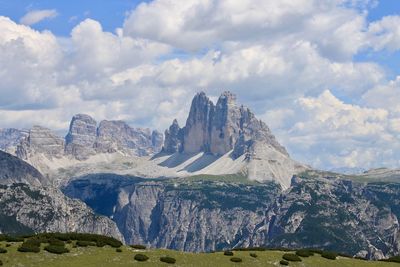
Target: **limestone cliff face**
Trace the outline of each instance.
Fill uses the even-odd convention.
[[[85,204],[80,201],[71,199],[67,197],[58,189],[48,186],[42,186],[47,180],[36,169],[20,159],[7,153],[0,151],[0,233],[13,234],[23,234],[37,232],[81,232],[102,234],[112,236],[121,240],[123,239],[115,223],[106,217],[97,214]]]
[[[15,154],[16,147],[21,141],[22,140],[28,136],[28,131],[11,128],[6,128],[4,129],[0,129],[0,150],[14,154]]]
[[[206,96],[204,92],[200,92],[194,97],[186,123],[184,134],[183,143],[184,151],[188,153],[197,153],[203,151],[209,151],[210,147],[210,126],[211,120],[213,116],[214,110],[214,105],[210,99]]]
[[[112,216],[128,243],[143,243],[153,247],[175,249],[189,251],[204,251],[221,250],[242,247],[266,246],[275,247],[312,247],[332,250],[373,259],[378,259],[392,255],[396,255],[400,252],[399,225],[400,212],[398,208],[400,199],[400,185],[391,183],[363,184],[330,176],[313,177],[306,174],[300,177],[295,177],[290,188],[283,192],[276,183],[253,183],[235,178],[230,182],[226,176],[219,180],[216,176],[213,181],[208,177],[192,179],[170,179],[157,181],[107,174],[85,176],[71,182],[64,190],[68,196],[80,198],[102,214]]]
[[[183,148],[183,134],[184,130],[180,128],[177,120],[175,119],[170,127],[165,132],[165,138],[163,148],[163,152],[165,152],[170,154],[178,152],[182,152]]]
[[[41,154],[46,156],[50,158],[53,157],[61,157],[64,152],[64,140],[58,136],[49,129],[39,126],[34,126],[29,132],[28,136],[21,141],[16,150],[16,155],[20,158],[25,160],[29,158],[31,154]]]
[[[123,121],[112,121],[102,120],[97,130],[97,137],[94,145],[97,152],[107,153],[111,153],[119,151],[129,155],[142,156],[151,155],[160,151],[163,142],[162,135],[156,131],[151,132],[151,129],[132,128]]]
[[[84,114],[76,114],[72,119],[70,125],[69,131],[65,139],[66,141],[65,152],[72,155],[79,160],[87,159],[90,156],[95,154],[94,145],[97,135],[97,124],[95,120],[88,115]]]
[[[111,236],[123,241],[123,239],[115,223],[106,217],[95,214],[88,206],[80,201],[71,199],[65,196],[57,189],[47,187],[45,188],[19,183],[21,184],[0,185],[0,206],[2,207],[0,213],[0,233],[17,234],[37,232],[72,232],[93,233]]]
[[[246,162],[245,167],[238,171],[247,173],[248,178],[258,180],[273,180],[278,182],[285,188],[289,187],[292,175],[298,173],[309,168],[291,159],[287,151],[277,140],[265,123],[257,119],[253,113],[247,107],[236,105],[236,96],[230,92],[224,92],[219,98],[216,105],[202,92],[197,94],[193,99],[185,127],[179,128],[176,119],[166,132],[163,152],[169,153],[178,153],[190,154],[202,152],[211,154],[216,157],[220,157],[227,154],[232,160],[236,160],[242,157]],[[240,162],[236,162],[237,165],[244,165]],[[179,132],[184,134],[179,136]],[[220,165],[227,166],[225,163]]]
[[[181,152],[192,153],[205,152],[209,152],[216,155],[223,155],[232,150],[235,158],[252,151],[252,145],[257,142],[263,142],[284,155],[288,156],[286,149],[281,145],[277,141],[266,124],[256,118],[252,112],[247,108],[236,104],[236,97],[233,93],[226,91],[219,98],[216,105],[206,96],[204,92],[199,93],[193,98],[189,114],[184,128],[179,128],[177,121],[175,120],[166,134],[164,150],[170,152],[176,152],[179,150],[171,149],[171,144],[177,144],[177,135],[179,131],[183,132]]]
[[[12,155],[2,151],[0,151],[0,184],[24,183],[38,186],[47,181],[47,179],[37,170],[33,167],[27,163]]]
[[[72,119],[70,123],[69,132],[64,139],[58,136],[49,129],[39,126],[35,126],[27,132],[12,129],[0,130],[0,150],[9,152],[28,162],[43,171],[50,169],[47,165],[55,158],[60,159],[76,159],[79,161],[85,160],[94,155],[101,153],[120,153],[127,156],[149,156],[158,153],[161,149],[164,141],[163,134],[155,130],[136,128],[131,127],[123,121],[109,121],[105,120],[101,121],[98,127],[96,121],[88,115],[84,114],[76,114]]]

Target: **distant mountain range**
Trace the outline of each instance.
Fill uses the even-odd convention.
[[[204,93],[197,93],[193,99],[188,117],[182,128],[175,119],[164,134],[148,129],[134,128],[121,121],[102,121],[98,123],[86,114],[76,114],[71,121],[69,131],[64,139],[47,128],[36,126],[29,130],[6,129],[0,130],[0,149],[15,155],[0,153],[0,185],[0,202],[7,209],[1,214],[21,227],[14,230],[8,222],[0,226],[2,232],[16,232],[28,229],[35,231],[87,231],[112,235],[133,243],[142,243],[154,247],[196,251],[206,251],[254,246],[311,247],[329,249],[371,259],[379,259],[400,253],[400,247],[400,170],[378,169],[360,173],[353,170],[319,171],[291,159],[287,151],[276,139],[266,124],[258,119],[248,108],[236,104],[236,96],[225,91],[214,104]],[[36,209],[37,205],[44,206],[46,211],[57,210],[57,215]],[[38,221],[31,220],[32,216],[38,216]],[[22,199],[30,199],[28,204]]]

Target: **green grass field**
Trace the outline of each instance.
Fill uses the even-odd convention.
[[[243,261],[240,263],[234,263],[230,261],[231,256],[225,256],[222,252],[214,253],[189,253],[170,250],[151,249],[145,250],[137,250],[126,246],[122,247],[122,252],[116,252],[116,249],[108,246],[102,247],[81,247],[73,248],[71,243],[65,246],[70,249],[69,253],[58,255],[49,253],[43,250],[44,243],[39,253],[23,253],[16,251],[20,243],[12,243],[12,246],[6,248],[8,251],[0,256],[4,266],[23,266],[58,267],[91,266],[95,267],[108,266],[213,266],[221,267],[228,266],[280,266],[279,262],[282,256],[286,252],[278,251],[256,251],[257,258],[250,257],[250,251],[234,251],[234,257],[240,257]],[[318,253],[317,255],[307,258],[303,258],[302,262],[291,262],[288,266],[293,266],[328,267],[332,266],[349,267],[370,267],[377,266],[381,267],[400,266],[398,263],[394,263],[367,261],[338,257],[337,260],[330,260],[322,258]],[[176,264],[171,264],[163,263],[158,260],[163,256],[169,256],[176,259]],[[144,254],[150,258],[145,262],[138,262],[133,259],[136,253]],[[6,242],[0,242],[0,247],[5,248]]]

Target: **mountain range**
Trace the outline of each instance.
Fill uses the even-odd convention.
[[[230,92],[223,92],[215,104],[201,91],[193,98],[187,120],[182,128],[176,119],[163,134],[155,130],[130,127],[126,122],[102,120],[99,124],[89,115],[77,114],[72,118],[68,133],[64,138],[41,126],[33,126],[30,130],[0,129],[0,149],[12,154],[0,153],[0,174],[0,201],[6,208],[1,215],[11,219],[0,225],[1,232],[46,231],[82,231],[108,234],[130,243],[141,243],[154,247],[194,251],[207,251],[256,246],[283,247],[311,247],[329,249],[370,259],[379,259],[398,254],[400,249],[400,202],[400,170],[378,169],[358,174],[349,174],[319,171],[292,159],[286,149],[279,143],[266,124],[257,118],[249,108],[236,104],[236,96]],[[59,213],[50,215],[36,207],[44,204],[49,212],[53,210]],[[11,222],[20,228],[12,230]]]

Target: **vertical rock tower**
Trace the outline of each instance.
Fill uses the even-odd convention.
[[[253,113],[247,107],[236,105],[236,96],[232,93],[226,90],[219,98],[215,105],[203,92],[196,94],[192,101],[188,118],[184,127],[180,129],[176,119],[165,133],[165,139],[163,151],[167,153],[181,153],[194,154],[202,152],[219,157],[227,154],[231,159],[239,164],[246,162],[244,171],[250,179],[265,180],[275,180],[285,187],[290,186],[290,180],[293,175],[307,168],[291,159],[287,151],[277,140],[265,123],[257,119]]]

